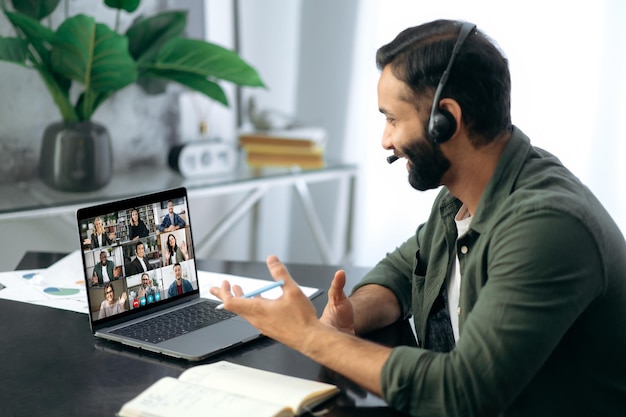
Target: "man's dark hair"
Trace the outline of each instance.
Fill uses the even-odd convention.
[[[511,83],[507,60],[493,42],[478,30],[474,30],[464,42],[453,64],[446,84],[442,92],[441,98],[451,98],[457,101],[462,109],[462,118],[476,147],[491,140],[502,131],[511,129],[510,104]],[[375,62],[380,70],[390,64],[393,75],[405,83],[413,91],[416,108],[429,116],[435,90],[450,59],[462,22],[446,20],[438,20],[418,26],[409,28],[403,31],[391,42],[378,49]]]

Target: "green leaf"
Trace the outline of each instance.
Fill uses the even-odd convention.
[[[141,0],[105,0],[104,4],[105,3],[108,7],[126,11],[130,13],[134,12],[139,6]]]
[[[25,66],[28,53],[28,46],[27,42],[22,39],[18,38],[6,38],[0,37],[0,60],[12,62],[21,65]]]
[[[193,90],[201,93],[227,106],[229,105],[227,98],[222,88],[216,83],[207,79],[203,76],[175,71],[161,70],[154,69],[149,71],[144,74],[148,77],[157,77],[162,78],[179,83]]]
[[[78,116],[80,120],[89,120],[98,107],[107,99],[110,97],[111,93],[99,93],[84,91],[86,92],[81,93],[77,102],[76,107],[76,111]],[[89,111],[86,113],[84,112]]]
[[[137,72],[135,64],[127,49],[127,39],[119,35],[103,24],[96,24],[93,18],[83,15],[78,15],[66,20],[58,29],[54,36],[51,58],[54,69],[83,84],[87,90],[104,93],[118,90],[135,81],[137,77]]]
[[[69,122],[79,121],[78,116],[69,99],[69,87],[71,84],[69,80],[57,74],[53,75],[52,73],[47,71],[40,67],[38,71],[59,110],[64,121]],[[59,77],[64,80],[68,80],[69,83],[60,84],[58,80]]]
[[[38,21],[50,15],[56,8],[61,0],[10,0],[15,10]]]
[[[165,44],[158,54],[155,62],[148,65],[154,69],[192,74],[198,76],[218,78],[240,85],[259,87],[265,87],[257,71],[248,64],[236,53],[217,45],[199,40],[180,38],[173,38]]]
[[[149,61],[154,60],[158,52],[165,43],[171,39],[182,34],[185,28],[188,14],[184,11],[171,11],[164,12],[148,18],[138,18],[126,32],[129,42],[129,52],[136,61]]]
[[[100,103],[99,94],[107,95],[122,88],[136,80],[137,76],[137,70],[134,62],[127,49],[127,39],[119,35],[103,24],[96,23],[93,18],[83,15],[78,15],[64,21],[58,29],[53,38],[52,45],[51,60],[53,69],[84,85],[84,98],[77,103],[77,113],[82,120],[88,120]]]
[[[50,46],[54,33],[34,19],[19,13],[13,13],[5,10],[5,14],[21,38],[30,45],[28,52],[27,58],[39,73],[48,89],[64,120],[69,121],[77,121],[77,116],[69,100],[69,91],[71,84],[71,80],[63,75],[53,70],[50,60]]]
[[[15,28],[18,35],[31,44],[34,50],[30,57],[34,65],[38,66],[42,66],[48,70],[50,67],[50,43],[54,33],[49,29],[41,24],[36,20],[27,16],[16,13],[5,11],[6,16]]]

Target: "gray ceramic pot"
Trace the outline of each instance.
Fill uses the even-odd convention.
[[[75,123],[57,122],[48,126],[44,132],[39,165],[39,173],[42,180],[51,187],[63,191],[81,192],[92,191],[102,188],[110,181],[112,174],[112,153],[110,136],[107,129],[103,126],[93,122],[87,121]]]

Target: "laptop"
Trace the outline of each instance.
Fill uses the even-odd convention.
[[[215,310],[218,302],[200,297],[199,285],[192,234],[192,223],[186,188],[181,187],[150,194],[82,208],[77,211],[77,218],[91,329],[96,337],[186,360],[197,361],[260,337],[261,333],[243,319],[225,310]]]

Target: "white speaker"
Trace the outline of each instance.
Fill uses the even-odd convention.
[[[234,146],[218,142],[198,141],[174,146],[170,151],[168,158],[168,162],[171,167],[185,177],[192,177],[221,174],[233,172],[236,168],[237,160],[237,153]]]

